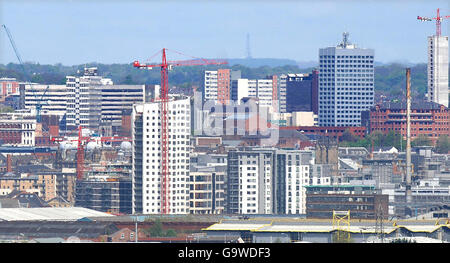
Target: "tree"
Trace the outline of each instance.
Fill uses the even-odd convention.
[[[352,133],[349,129],[346,129],[343,133],[341,137],[340,138],[341,141],[354,142],[358,141],[359,138]]]
[[[144,229],[143,232],[147,235],[151,236],[152,237],[175,237],[177,236],[177,232],[173,229],[169,229],[166,231],[165,232],[163,228],[161,222],[158,218],[154,223],[152,227]]]
[[[154,223],[154,224],[149,230],[149,232],[150,236],[155,237],[159,237],[164,236],[164,232],[162,226],[162,224],[160,220],[156,220]]]
[[[0,106],[0,113],[7,113],[14,112],[14,109],[8,106]]]
[[[435,151],[438,153],[448,153],[450,150],[450,138],[448,135],[444,135],[439,137],[436,143]]]
[[[123,84],[130,85],[134,84],[133,81],[132,77],[129,73],[125,78],[125,79],[123,83]]]
[[[175,237],[177,236],[177,232],[173,229],[168,229],[165,234],[166,237]]]
[[[420,134],[420,135],[415,138],[415,139],[411,141],[411,146],[415,147],[416,146],[432,146],[432,142],[426,135]]]
[[[368,137],[368,139],[372,142],[374,147],[380,147],[382,146],[382,142],[384,135],[381,131],[376,130],[376,131],[370,133]]]

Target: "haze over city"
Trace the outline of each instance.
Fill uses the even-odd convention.
[[[417,15],[434,17],[438,6],[444,14],[450,9],[447,1],[366,1],[362,2],[354,1],[220,1],[212,3],[207,1],[150,1],[65,1],[0,1],[0,23],[9,26],[24,60],[44,64],[60,63],[70,65],[94,62],[103,63],[129,63],[136,59],[145,59],[164,47],[180,51],[196,57],[215,58],[243,58],[247,55],[246,42],[249,33],[252,58],[282,58],[300,61],[317,61],[319,48],[338,45],[342,38],[342,31],[350,32],[350,41],[360,47],[376,49],[375,60],[382,63],[397,62],[426,63],[426,36],[435,32],[435,23],[417,21]],[[18,62],[3,32],[0,36],[0,63]],[[448,25],[443,22],[442,33],[448,32]]]

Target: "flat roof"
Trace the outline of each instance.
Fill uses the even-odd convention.
[[[330,232],[335,231],[338,229],[333,226],[333,221],[328,219],[302,219],[298,220],[284,219],[278,219],[265,221],[261,220],[224,220],[201,230],[208,231],[245,231],[262,233],[260,232]],[[419,220],[415,221],[384,221],[384,233],[388,234],[391,233],[399,228],[402,228],[412,232],[424,232],[431,233],[443,227],[446,227],[450,229],[450,222],[441,221],[441,224],[436,224],[436,220]],[[376,233],[376,224],[375,220],[350,220],[350,227],[341,224],[340,230],[347,230],[352,233]]]
[[[307,185],[303,187],[310,188],[354,188],[358,187],[367,188],[375,188],[375,186],[371,185]]]

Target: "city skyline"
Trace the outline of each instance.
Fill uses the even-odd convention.
[[[441,15],[448,15],[449,10],[447,1],[410,1],[406,7],[402,1],[388,2],[320,1],[316,2],[304,1],[283,1],[279,2],[265,1],[227,2],[221,1],[213,3],[202,1],[191,1],[184,3],[177,1],[147,3],[140,1],[106,3],[106,1],[82,2],[63,1],[59,2],[51,1],[35,3],[23,0],[18,2],[6,1],[0,2],[0,23],[5,25],[10,29],[23,60],[44,64],[53,64],[74,65],[94,62],[101,63],[131,63],[134,59],[145,60],[164,47],[197,57],[212,58],[244,58],[247,53],[247,34],[249,34],[251,53],[254,58],[279,58],[290,59],[302,62],[317,61],[319,48],[334,47],[341,41],[343,32],[350,32],[349,41],[362,48],[375,49],[375,61],[385,63],[396,62],[427,63],[427,36],[435,34],[435,22],[417,22],[417,16],[435,17],[437,8],[441,9]],[[0,36],[0,64],[18,63],[4,31]],[[442,24],[442,35],[448,35],[448,26],[445,20]],[[32,41],[33,45],[27,45],[28,41]]]

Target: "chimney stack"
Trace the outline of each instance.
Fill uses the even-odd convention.
[[[411,98],[410,75],[410,68],[406,68],[406,85],[407,107],[406,112],[407,130],[407,134],[406,157],[406,177],[405,192],[406,202],[407,206],[411,204],[412,200],[411,183],[411,172],[412,174],[411,167],[411,122],[410,118],[411,112]],[[407,208],[406,206],[405,209]]]
[[[6,172],[12,172],[12,158],[11,154],[9,154],[7,155],[6,168]]]

